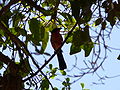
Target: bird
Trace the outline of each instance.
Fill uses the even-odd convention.
[[[56,51],[59,49],[58,53],[57,51],[57,55],[59,65],[59,69],[62,70],[66,69],[67,67],[66,63],[63,56],[62,51],[60,48],[62,44],[63,40],[63,39],[60,33],[61,28],[54,28],[51,32],[51,40],[50,38],[51,44],[52,46],[55,51]]]

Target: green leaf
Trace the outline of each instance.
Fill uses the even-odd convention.
[[[49,73],[53,74],[49,77],[53,79],[55,78],[53,77],[57,76],[56,73],[56,72],[58,68],[52,68],[51,72]]]
[[[80,47],[82,44],[81,40],[82,42],[81,37],[81,32],[83,31],[79,30],[76,30],[73,34],[72,44],[70,48],[70,55],[77,53],[81,51],[81,47]]]
[[[70,78],[66,78],[66,81],[69,82],[70,82]]]
[[[49,83],[47,79],[43,79],[45,80],[42,80],[40,87],[41,87],[41,90],[49,90]]]
[[[57,70],[57,68],[53,68],[51,72],[53,74],[55,74]]]
[[[113,27],[115,24],[116,20],[115,16],[112,20],[111,18],[110,25]]]
[[[66,90],[64,86],[62,89],[62,90]]]
[[[9,29],[11,32],[13,34],[17,36],[19,36],[19,33],[15,30],[14,26],[13,28],[9,28]]]
[[[77,45],[72,44],[70,48],[70,55],[75,54],[81,51],[81,47],[79,46],[75,46]]]
[[[102,24],[101,23],[103,19],[104,18],[98,18],[95,22],[95,26],[100,25],[98,24]]]
[[[42,23],[35,18],[31,18],[33,19],[29,20],[29,27],[32,34],[32,39],[31,39],[35,45],[40,45],[40,43],[38,43],[44,39],[45,32],[45,28],[43,27],[43,23]]]
[[[85,56],[88,56],[90,53],[93,47],[93,44],[91,38],[89,34],[89,27],[90,26],[86,25],[83,31],[78,29],[76,29],[76,30],[73,34],[72,44],[70,48],[70,55],[77,53],[81,51],[81,49],[84,49],[85,53]]]
[[[66,42],[66,44],[71,43],[72,43],[73,36],[73,32],[69,37]],[[67,33],[65,36],[66,39],[67,35]]]
[[[66,78],[66,80],[61,83],[65,86],[65,87],[70,86],[71,83],[69,83],[70,79],[71,78]]]
[[[19,12],[17,11],[19,10],[14,10],[13,13],[16,14],[12,17],[13,21],[13,27],[14,27],[18,26],[19,22],[24,18],[25,18],[25,15]]]
[[[87,42],[87,43],[81,46],[81,47],[85,52],[85,57],[89,56],[90,53],[93,47],[94,47],[92,42]]]
[[[17,31],[20,35],[25,36],[27,35],[27,31],[26,30],[19,27],[15,27],[15,31]]]
[[[83,32],[81,34],[82,41],[85,45],[86,42],[91,42],[92,41],[89,33],[89,26],[87,24],[84,28]]]
[[[0,61],[0,68],[1,70],[3,66],[3,62]]]
[[[36,37],[37,41],[40,34],[40,22],[35,18],[31,18],[33,19],[29,20],[29,26],[30,30],[34,37],[35,39]]]
[[[40,28],[39,33],[40,31],[39,35],[40,41],[45,40],[43,39],[48,39],[48,35],[49,36],[47,31],[45,31],[45,26],[44,28],[42,23],[40,23]]]
[[[40,23],[36,18],[32,18],[29,22],[29,27],[34,39],[39,40],[40,30]]]
[[[56,87],[54,87],[54,90],[58,90],[58,88]]]
[[[49,77],[52,79],[53,79],[58,75],[54,74],[53,74]]]
[[[60,13],[66,20],[68,22],[73,23],[74,21],[73,17],[68,13]]]
[[[74,20],[72,16],[68,13],[67,16],[68,14],[68,21],[72,23],[74,23]]]
[[[89,26],[87,24],[84,29],[84,31],[82,35],[84,35],[82,37],[84,42],[83,46],[80,47],[85,51],[85,57],[89,56],[89,55],[91,51],[94,46],[93,47],[93,43],[89,34]]]
[[[82,88],[83,89],[85,85],[83,84],[85,83],[80,83],[80,84]]]
[[[59,1],[57,0],[46,0],[47,2],[48,3],[50,4],[48,5],[57,5],[55,4]]]
[[[7,12],[3,15],[1,15],[0,20],[0,21],[4,22],[4,23],[8,28],[9,26],[9,19],[11,18],[12,14],[11,10],[10,9],[9,7],[9,11],[7,8]]]
[[[47,32],[45,32],[44,38],[42,40],[42,46],[40,52],[42,54],[43,54],[47,46],[47,45],[49,38],[49,33]]]
[[[72,14],[76,20],[76,21],[80,22],[79,21],[80,17],[79,19],[80,15],[79,17],[80,13],[80,1],[76,0],[70,0],[71,7],[72,11]]]
[[[66,88],[67,84],[64,80],[62,83]]]
[[[89,89],[82,89],[85,90],[91,90]]]
[[[64,70],[60,70],[60,71],[62,75],[66,75],[66,72]]]
[[[4,42],[3,38],[1,36],[0,38],[0,44],[1,46]]]
[[[19,74],[23,77],[27,76],[30,72],[31,70],[31,69],[28,59],[25,59],[21,61],[19,65],[20,69]]]
[[[120,55],[116,58],[119,60],[120,60]]]
[[[46,25],[45,30],[48,31],[52,31],[54,27],[55,29],[57,26],[55,23],[51,22],[50,22]]]
[[[4,34],[3,30],[0,29],[0,36],[4,36]]]
[[[53,65],[51,64],[49,64],[49,68],[52,70]]]

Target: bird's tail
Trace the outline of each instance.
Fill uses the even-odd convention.
[[[60,70],[63,70],[67,68],[67,66],[64,59],[62,52],[62,50],[60,50],[57,54],[59,65]]]

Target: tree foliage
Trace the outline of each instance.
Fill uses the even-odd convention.
[[[97,69],[101,67],[106,58],[107,51],[111,48],[105,43],[105,38],[110,37],[111,31],[115,26],[119,26],[120,16],[120,1],[118,0],[115,1],[111,0],[1,0],[0,3],[0,60],[0,69],[4,71],[1,73],[0,82],[0,90],[21,90],[27,86],[28,89],[32,88],[44,90],[48,90],[50,88],[57,90],[60,88],[52,86],[51,79],[57,77],[58,68],[54,67],[53,65],[49,63],[53,58],[57,52],[52,55],[46,51],[46,47],[50,44],[48,44],[49,38],[49,34],[52,29],[56,27],[62,27],[64,33],[65,39],[61,47],[65,44],[71,43],[69,55],[75,55],[83,50],[86,58],[91,55],[94,57],[88,62],[86,61],[85,63],[87,67],[86,71],[80,75],[76,76],[80,79],[82,77],[86,74],[90,73],[94,73]],[[74,82],[75,81],[71,82],[70,77],[66,78],[61,82],[63,86],[62,90],[67,89],[69,90]],[[100,59],[101,52],[101,48],[104,48],[104,56],[103,60],[99,63],[96,62]],[[49,59],[44,58],[42,61],[42,58],[36,59],[34,55],[46,57],[49,57]],[[60,75],[67,76],[67,72],[62,70]],[[83,90],[84,90],[84,82],[81,86]],[[118,58],[119,59],[120,55]]]

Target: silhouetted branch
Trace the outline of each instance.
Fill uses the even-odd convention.
[[[49,63],[58,52],[62,47],[65,43],[69,37],[70,35],[73,31],[77,25],[77,22],[68,33],[67,37],[65,39],[62,44],[59,48],[60,49],[56,50],[56,52],[43,64],[41,68],[40,68],[33,74],[29,77],[23,80],[24,82],[28,80],[36,75]]]
[[[5,56],[1,51],[0,54],[0,61],[6,64],[7,65],[12,62],[14,62],[7,56]]]
[[[19,1],[22,1],[20,0],[10,0],[10,2],[0,10],[0,17],[5,14],[10,7],[14,4],[15,4]]]

